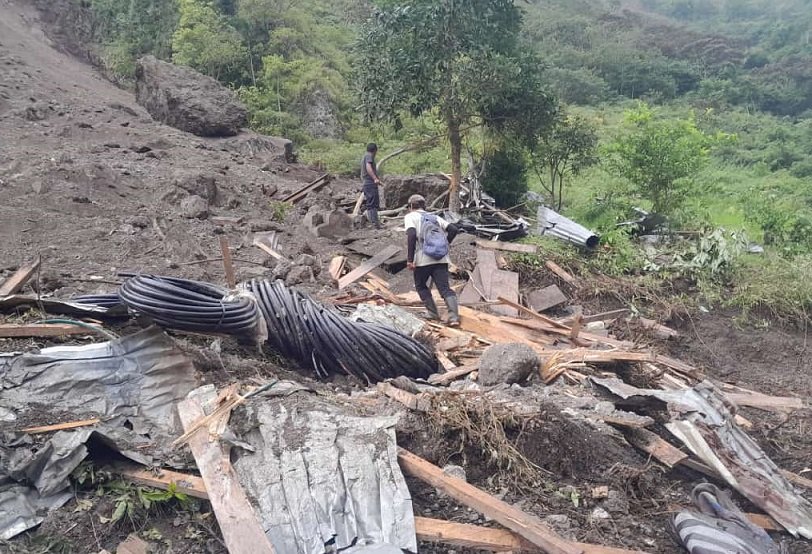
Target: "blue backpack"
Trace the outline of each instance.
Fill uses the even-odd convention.
[[[440,225],[436,216],[429,214],[422,214],[421,223],[421,233],[420,240],[423,253],[430,258],[438,260],[446,256],[449,251],[449,244],[447,236],[445,232]]]

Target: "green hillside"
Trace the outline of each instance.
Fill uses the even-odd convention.
[[[521,13],[520,49],[541,62],[539,77],[559,105],[560,115],[531,145],[505,139],[486,124],[468,130],[463,141],[474,157],[486,160],[484,181],[491,192],[508,203],[527,187],[549,194],[549,154],[574,141],[589,150],[558,184],[564,212],[604,233],[611,252],[629,251],[627,238],[614,224],[631,217],[633,207],[666,209],[675,227],[702,233],[719,226],[767,246],[763,257],[741,256],[733,267],[750,278],[793,279],[799,284],[771,305],[779,310],[812,307],[812,287],[803,276],[809,270],[812,236],[812,4],[807,0],[642,0],[635,1],[531,0],[514,3]],[[194,67],[236,89],[249,107],[252,126],[259,131],[293,138],[303,159],[333,171],[353,173],[364,144],[374,139],[385,153],[403,145],[445,132],[438,111],[420,110],[421,116],[401,115],[398,127],[364,117],[365,97],[358,84],[378,63],[373,55],[361,56],[357,47],[377,9],[424,1],[358,0],[88,0],[94,19],[94,37],[106,67],[125,82],[132,74],[136,57],[148,53]],[[396,158],[386,166],[386,173],[450,171],[449,145],[441,139],[428,148]],[[752,287],[736,289],[742,304],[758,305],[780,294]],[[638,271],[641,260],[627,257],[614,259],[612,267],[622,272]]]

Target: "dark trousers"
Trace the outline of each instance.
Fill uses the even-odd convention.
[[[418,294],[429,290],[428,283],[430,277],[444,299],[450,296],[456,296],[455,292],[451,288],[449,284],[449,277],[448,264],[442,263],[415,267],[414,276],[415,287]]]
[[[371,184],[367,183],[363,185],[364,205],[369,221],[377,226],[379,225],[378,214],[380,199],[379,191],[377,185],[373,183]]]

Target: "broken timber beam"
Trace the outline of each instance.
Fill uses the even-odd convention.
[[[404,472],[425,482],[441,490],[462,504],[469,507],[498,522],[549,554],[584,554],[585,550],[579,546],[559,536],[536,517],[502,501],[463,480],[445,474],[442,469],[403,448],[398,448],[398,459]]]
[[[540,548],[520,536],[508,530],[492,528],[421,517],[415,517],[415,523],[417,538],[422,541],[446,544],[460,547],[497,552],[537,552]],[[633,550],[582,543],[573,543],[586,554],[647,554],[643,551]]]
[[[400,252],[401,248],[395,245],[391,245],[364,262],[358,267],[343,277],[339,279],[338,288],[341,289],[351,284],[373,270],[381,264],[396,254]]]
[[[218,441],[209,442],[209,431],[198,428],[188,442],[210,497],[210,501],[221,530],[224,542],[230,554],[273,554],[275,551],[264,531],[262,526],[244,491],[230,462],[229,456]],[[185,430],[190,430],[194,423],[205,417],[200,396],[192,396],[178,404],[178,413]]]
[[[89,334],[91,331],[85,327],[77,325],[67,324],[48,324],[43,323],[39,324],[0,324],[0,338],[23,337],[54,337],[84,334]]]
[[[0,298],[12,295],[18,292],[30,279],[34,272],[39,269],[41,263],[41,259],[39,256],[37,259],[22,266],[10,277],[4,281],[2,285],[0,285]]]
[[[685,363],[670,357],[657,354],[653,352],[640,352],[620,350],[597,350],[579,349],[549,351],[549,354],[559,353],[563,361],[572,362],[595,363],[611,363],[620,361],[633,362],[643,362],[658,363],[694,379],[701,379],[699,370]],[[581,334],[582,338],[587,338],[586,334]],[[588,340],[593,340],[590,334]]]
[[[193,497],[208,500],[209,496],[203,479],[199,476],[163,469],[153,470],[126,463],[119,463],[110,467],[113,472],[136,484],[164,490],[174,487],[176,491]]]
[[[330,182],[330,174],[323,174],[315,180],[309,183],[303,187],[283,198],[281,201],[293,204],[301,200],[310,193],[318,190]]]
[[[477,370],[477,366],[473,365],[469,365],[447,371],[444,373],[436,373],[429,376],[428,381],[430,384],[437,385],[446,385],[460,378],[468,375]]]
[[[331,260],[328,271],[332,279],[337,282],[339,280],[347,262],[347,258],[344,256],[336,256]]]
[[[580,287],[579,286],[575,278],[554,262],[549,260],[545,262],[545,266],[553,273],[565,282],[576,288]]]
[[[537,254],[539,248],[535,245],[490,240],[477,239],[475,244],[479,247],[494,250],[499,250],[517,253]]]
[[[498,300],[503,303],[513,307],[519,311],[542,321],[552,326],[569,332],[571,328],[553,319],[539,313],[534,310],[500,296]]]
[[[43,426],[31,427],[22,429],[22,432],[29,434],[39,434],[48,432],[72,429],[96,424],[100,422],[100,418],[91,418],[91,419],[69,422]]]

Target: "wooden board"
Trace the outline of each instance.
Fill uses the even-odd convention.
[[[664,440],[654,433],[645,429],[637,428],[635,429],[629,429],[625,434],[628,441],[634,446],[646,452],[662,463],[669,467],[673,467],[688,459],[688,455],[683,452]]]
[[[338,281],[344,268],[346,264],[347,260],[345,256],[336,256],[331,260],[328,271],[331,276],[333,280]]]
[[[508,530],[496,528],[491,528],[420,517],[415,517],[415,523],[417,538],[422,541],[446,544],[466,548],[496,552],[538,552],[539,548],[520,536]],[[574,543],[586,554],[646,554],[642,551],[618,548],[582,543]]]
[[[230,249],[227,238],[223,235],[221,235],[219,241],[222,255],[225,274],[225,279],[229,290],[234,290],[236,287],[236,279]]]
[[[470,507],[515,532],[531,543],[541,548],[549,554],[582,554],[585,550],[559,536],[536,517],[504,502],[465,481],[445,474],[442,469],[404,449],[398,448],[398,459],[404,472],[425,482],[439,489],[464,505]]]
[[[196,498],[205,499],[209,498],[203,479],[199,476],[174,471],[166,469],[161,469],[154,471],[130,463],[121,463],[110,466],[111,471],[134,483],[167,491],[172,484],[177,491]]]
[[[576,279],[557,264],[549,260],[545,262],[545,265],[548,269],[565,282],[577,288],[578,287]]]
[[[551,285],[542,289],[531,291],[527,297],[527,303],[531,308],[537,312],[542,312],[567,302],[568,298],[563,293],[557,285]]]
[[[495,297],[492,290],[492,281],[494,273],[498,270],[495,253],[493,251],[477,250],[477,265],[475,271],[479,278],[478,287],[483,296],[486,301],[493,301]]]
[[[386,382],[379,382],[376,386],[377,390],[388,397],[402,404],[412,410],[419,411],[426,411],[430,406],[430,402],[426,396],[405,391]]]
[[[17,293],[29,280],[34,273],[39,269],[41,261],[39,257],[37,259],[22,266],[10,277],[4,281],[2,285],[0,285],[0,298]]]
[[[325,174],[290,194],[282,199],[282,202],[296,203],[297,202],[306,196],[311,192],[318,190],[330,182],[330,178],[329,174]]]
[[[502,315],[510,317],[517,317],[519,312],[515,306],[518,302],[519,298],[519,277],[518,273],[502,270],[496,270],[492,273],[491,284],[491,301],[497,299],[507,299],[509,303],[498,304],[490,307],[493,312]]]
[[[200,429],[190,437],[188,442],[210,497],[210,501],[221,530],[224,542],[230,554],[271,554],[275,552],[263,529],[261,524],[237,478],[228,455],[217,441],[209,443],[209,432],[205,429]],[[178,404],[178,413],[185,430],[189,430],[196,422],[205,416],[199,397],[190,397]]]
[[[264,251],[272,257],[278,260],[282,260],[286,258],[276,250],[277,236],[275,231],[269,231],[271,232],[255,233],[252,244]]]
[[[519,253],[537,254],[539,248],[535,245],[508,242],[478,239],[477,238],[476,243],[477,247],[493,250],[498,250]]]
[[[29,434],[38,434],[55,431],[77,428],[96,424],[100,422],[100,418],[91,418],[91,419],[69,422],[62,423],[44,426],[32,427],[22,429],[22,432]]]
[[[358,267],[340,279],[338,283],[338,288],[341,289],[351,284],[365,275],[393,256],[399,253],[402,249],[397,246],[391,245],[364,262]]]
[[[429,376],[428,381],[430,384],[439,385],[446,385],[477,370],[477,365],[469,365],[447,371],[447,372],[440,374],[433,374]]]
[[[82,326],[67,324],[0,324],[0,338],[21,337],[53,337],[86,334],[90,334],[94,331]]]

